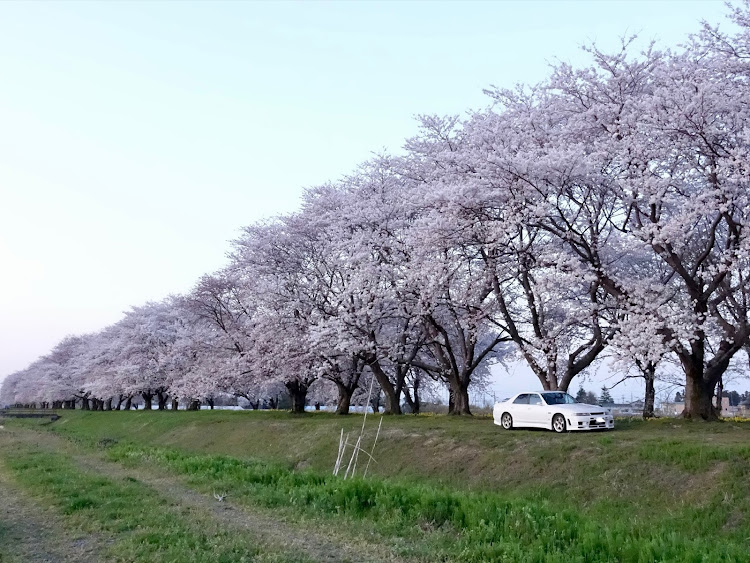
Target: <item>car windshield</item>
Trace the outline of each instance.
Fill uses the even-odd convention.
[[[572,396],[566,393],[562,392],[547,392],[542,394],[542,396],[548,405],[567,404],[573,404],[577,402]]]

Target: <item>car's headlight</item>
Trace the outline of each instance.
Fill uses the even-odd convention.
[[[576,413],[575,416],[583,417],[587,417],[590,416],[590,413]]]

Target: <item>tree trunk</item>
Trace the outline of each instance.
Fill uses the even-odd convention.
[[[713,400],[714,384],[706,384],[702,376],[702,369],[698,370],[686,368],[685,404],[685,408],[682,414],[682,418],[698,420],[718,420],[718,414],[713,404]]]
[[[712,369],[713,373],[707,373],[705,364],[706,338],[702,330],[698,330],[695,340],[690,343],[690,351],[677,352],[686,377],[685,398],[685,408],[681,416],[688,419],[718,420],[718,413],[712,403],[715,385],[727,367],[730,356],[726,356],[726,361],[714,365]],[[708,312],[706,301],[698,301],[694,306],[694,312],[704,315]]]
[[[215,401],[213,397],[210,397],[206,399],[206,401],[209,406],[210,410],[212,410],[214,409]]]
[[[126,400],[124,408],[125,410],[129,410],[131,409],[132,401],[132,397],[130,396],[128,396]]]
[[[421,407],[421,400],[419,394],[419,389],[421,382],[419,378],[414,381],[413,388],[413,398],[412,413],[416,415],[420,413]]]
[[[655,365],[649,364],[646,368],[642,369],[645,381],[645,394],[643,411],[642,415],[644,419],[654,418],[655,386]]]
[[[385,406],[383,414],[402,414],[400,403],[400,399],[394,387],[385,373],[377,360],[374,360],[368,364],[368,366],[375,377],[385,396]]]
[[[179,402],[176,398],[172,400],[171,408],[173,411],[177,411],[179,406]]]
[[[468,385],[462,383],[458,381],[450,381],[453,400],[453,411],[449,413],[456,416],[463,415],[471,416],[471,412],[469,406],[469,402]]]
[[[116,406],[116,410],[119,411],[121,410],[123,402],[124,402],[124,397],[121,393],[119,396],[118,394],[118,401]]]
[[[81,400],[81,409],[84,410],[90,410],[90,404],[88,398],[84,397],[82,397]]]
[[[421,384],[420,379],[416,378],[412,386],[413,398],[406,386],[404,389],[404,398],[409,407],[412,414],[420,414],[421,402],[419,395],[419,388]]]
[[[350,410],[351,399],[354,391],[355,390],[341,383],[336,382],[338,393],[338,397],[336,414],[343,415],[349,414]]]
[[[105,409],[109,411],[113,410],[112,408],[113,398],[109,397],[111,398],[108,398],[105,404]]]
[[[285,383],[285,386],[290,396],[292,403],[291,413],[304,413],[306,398],[308,387],[305,383],[296,380]]]
[[[381,391],[379,388],[376,393],[372,396],[370,400],[370,404],[372,408],[374,413],[379,413],[379,411],[381,400]]]
[[[415,414],[415,404],[412,398],[408,387],[405,387],[403,391],[403,395],[405,403],[408,407],[410,413]]]
[[[153,394],[151,393],[142,393],[142,396],[144,400],[144,410],[152,410],[152,404]]]
[[[715,392],[716,400],[716,407],[717,415],[721,416],[720,415],[722,408],[723,388],[724,390],[723,381],[723,376],[718,381],[716,387],[716,394]]]
[[[166,410],[167,403],[169,397],[167,393],[160,391],[158,392],[157,393],[157,398],[158,410]]]

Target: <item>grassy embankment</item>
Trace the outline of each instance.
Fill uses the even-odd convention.
[[[463,561],[745,561],[750,550],[750,423],[694,424],[671,420],[623,423],[612,433],[559,435],[536,431],[502,431],[487,419],[452,419],[445,417],[386,417],[368,479],[345,481],[330,476],[341,427],[356,433],[362,418],[320,414],[292,417],[285,413],[210,412],[182,413],[86,413],[69,413],[48,428],[88,449],[103,444],[110,459],[129,466],[151,465],[187,479],[189,485],[204,492],[227,491],[235,502],[277,510],[286,518],[303,520],[356,536],[378,537],[395,554],[416,559]],[[20,475],[31,475],[35,464],[9,462]],[[367,428],[370,443],[374,435],[374,422]],[[32,477],[24,477],[27,486],[34,487]],[[68,489],[60,494],[67,499],[73,493]]]

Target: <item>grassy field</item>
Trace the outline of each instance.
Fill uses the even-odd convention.
[[[385,417],[369,476],[345,481],[331,475],[341,430],[357,434],[363,418],[314,413],[296,417],[280,412],[68,412],[56,423],[6,422],[5,436],[0,432],[0,458],[11,475],[38,504],[56,509],[62,528],[107,536],[108,553],[123,560],[154,561],[330,560],[505,561],[747,561],[750,553],[750,422],[692,423],[673,420],[620,422],[615,432],[557,435],[542,431],[502,431],[487,418],[455,419],[441,416]],[[189,512],[184,505],[189,494],[216,504],[223,493],[237,512],[227,522],[252,520],[245,533],[234,533],[219,525],[211,508]],[[372,445],[379,416],[368,420],[365,445]],[[284,537],[308,539],[291,549]],[[184,489],[163,495],[164,484]]]

